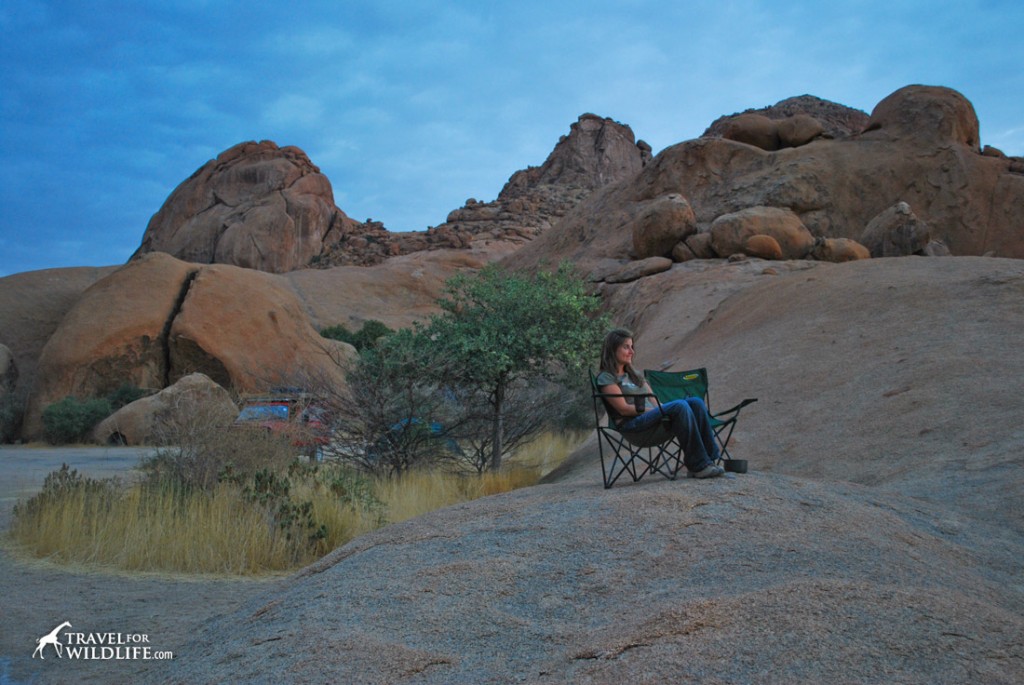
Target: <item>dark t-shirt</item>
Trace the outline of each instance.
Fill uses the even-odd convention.
[[[635,385],[628,374],[623,374],[617,377],[611,373],[606,371],[602,371],[597,375],[596,382],[599,388],[611,385],[618,385],[623,395],[639,395],[646,394],[645,387]],[[609,411],[613,414],[617,424],[623,417],[609,407]],[[635,406],[635,402],[634,398],[627,397],[626,400]]]

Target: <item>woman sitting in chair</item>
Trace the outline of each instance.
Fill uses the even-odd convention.
[[[606,405],[615,415],[615,424],[620,432],[638,432],[652,427],[667,415],[671,421],[671,429],[683,447],[684,461],[689,477],[706,478],[721,476],[725,470],[716,463],[720,457],[707,408],[703,400],[694,397],[671,401],[659,406],[644,397],[607,397]],[[601,392],[614,395],[637,396],[652,394],[648,385],[632,366],[634,354],[633,335],[628,329],[618,328],[609,332],[604,341],[597,384]]]

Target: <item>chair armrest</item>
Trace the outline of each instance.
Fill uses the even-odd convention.
[[[662,405],[654,393],[639,393],[635,394],[613,393],[603,393],[595,391],[593,397],[603,398],[601,399],[610,398],[634,398],[638,397],[653,398],[658,406]]]
[[[757,401],[757,398],[749,398],[744,400],[734,407],[712,414],[713,418],[717,418],[729,414],[737,414],[744,407]]]

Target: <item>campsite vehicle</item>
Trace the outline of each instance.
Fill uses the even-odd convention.
[[[389,427],[389,429],[367,448],[366,454],[370,463],[377,463],[391,455],[420,450],[439,456],[447,454],[452,455],[461,455],[462,451],[457,442],[446,434],[444,427],[441,423],[434,421],[426,422],[419,418],[414,417],[400,420]]]
[[[303,449],[303,453],[311,457],[318,456],[331,439],[331,424],[329,411],[304,394],[290,394],[243,398],[243,406],[234,423],[238,427],[256,427],[272,433],[287,436],[291,445]]]

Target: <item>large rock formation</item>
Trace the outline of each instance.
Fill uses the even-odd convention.
[[[64,317],[85,290],[97,281],[116,271],[118,267],[76,267],[25,272],[0,278],[0,343],[9,349],[18,372],[17,385],[19,397],[30,393],[37,380],[38,361],[41,351]]]
[[[488,249],[432,250],[397,257],[376,266],[300,270],[279,276],[225,265],[188,264],[159,252],[139,257],[97,281],[81,295],[53,331],[48,342],[25,356],[38,361],[38,383],[18,383],[30,400],[23,435],[30,438],[41,434],[40,413],[45,406],[68,395],[83,397],[104,396],[125,383],[154,391],[168,387],[184,376],[199,371],[230,390],[265,390],[280,384],[345,388],[339,363],[352,353],[348,346],[320,337],[318,329],[339,323],[357,331],[368,319],[380,320],[392,328],[407,326],[437,311],[436,301],[448,279],[460,271],[477,269],[513,247],[509,242]]]
[[[278,273],[304,267],[322,252],[325,242],[340,239],[357,228],[358,224],[335,207],[330,183],[303,151],[295,147],[279,147],[272,141],[240,143],[204,165],[175,189],[149,223],[136,256],[159,250],[189,262],[228,264]]]
[[[68,313],[41,352],[39,364],[40,379],[31,396],[24,431],[30,437],[39,433],[42,408],[68,395],[87,397],[106,395],[124,383],[157,391],[194,372],[202,372],[227,389],[252,390],[293,383],[324,383],[343,388],[344,382],[339,363],[346,352],[332,341],[321,338],[287,282],[273,275],[226,265],[202,266],[186,263],[160,252],[138,258],[90,287]]]
[[[756,125],[765,125],[751,115],[772,121],[768,127],[778,136],[780,124],[783,128],[783,134],[789,143],[786,147],[796,147],[798,142],[806,137],[805,143],[817,136],[806,134],[812,130],[820,130],[820,135],[837,140],[860,134],[868,126],[869,116],[865,112],[809,95],[803,95],[785,99],[771,106],[758,109],[748,109],[741,113],[719,117],[703,132],[702,137],[730,137],[729,133],[743,127],[736,127],[736,120],[744,116]],[[801,135],[800,130],[806,131]]]
[[[674,145],[661,152],[632,179],[596,192],[561,222],[557,229],[544,233],[509,259],[512,266],[536,264],[542,254],[549,260],[570,259],[586,272],[607,259],[626,260],[631,256],[631,236],[620,228],[629,224],[638,207],[674,194],[684,197],[693,208],[699,230],[705,233],[719,217],[757,207],[772,207],[792,212],[814,237],[860,240],[872,219],[901,202],[928,227],[928,239],[939,242],[953,255],[994,255],[1024,259],[1024,237],[1020,230],[1020,216],[1024,202],[1024,176],[1014,171],[1013,159],[981,154],[978,145],[977,119],[970,104],[961,94],[946,88],[908,86],[884,99],[873,114],[864,133],[834,140],[818,139],[806,145],[769,152],[754,145],[717,137],[706,137]],[[695,247],[691,236],[685,245]]]
[[[464,248],[475,242],[510,242],[518,246],[550,227],[596,189],[635,175],[651,157],[651,147],[642,141],[636,141],[632,130],[626,125],[591,114],[584,114],[570,126],[570,134],[562,137],[543,164],[515,172],[494,201],[485,203],[471,198],[460,208],[450,212],[445,222],[424,232],[390,233],[380,224],[368,224],[344,239],[327,245],[323,254],[316,261],[317,266],[378,263],[389,257],[425,250],[444,248]]]

